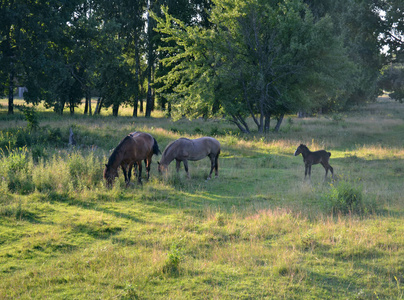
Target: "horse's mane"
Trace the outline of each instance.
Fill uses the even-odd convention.
[[[111,165],[116,159],[121,147],[128,139],[132,138],[132,136],[131,134],[122,139],[109,158],[108,163],[108,165]]]
[[[189,140],[191,139],[184,138],[180,138],[176,140],[169,143],[168,146],[166,146],[165,150],[164,150],[162,155],[164,155],[170,150],[173,145],[173,144],[182,139]]]

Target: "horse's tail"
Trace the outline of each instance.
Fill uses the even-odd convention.
[[[328,156],[331,157],[331,152],[327,152]]]
[[[160,154],[161,154],[161,152],[159,148],[158,144],[155,138],[152,139],[154,139],[153,150],[153,154],[157,155]]]

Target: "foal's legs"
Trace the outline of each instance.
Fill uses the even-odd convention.
[[[328,171],[329,169],[332,175],[332,178],[334,178],[333,171],[333,169],[329,163],[321,163],[325,169],[326,173],[325,174],[325,178],[326,180],[328,173]]]

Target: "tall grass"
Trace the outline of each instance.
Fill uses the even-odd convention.
[[[404,108],[393,102],[384,101],[338,116],[323,116],[301,119],[291,116],[279,133],[244,135],[224,120],[181,120],[177,122],[157,117],[133,119],[130,115],[114,118],[105,114],[101,116],[57,116],[38,108],[39,127],[32,131],[18,111],[13,117],[0,114],[0,255],[0,299],[32,298],[121,299],[402,299],[404,294],[404,232],[402,190],[404,163],[403,140]],[[160,157],[154,157],[150,181],[144,180],[142,185],[134,183],[126,189],[122,173],[111,190],[105,187],[102,176],[103,167],[113,149],[126,134],[136,130],[146,131],[155,136],[162,151],[169,142],[182,136],[194,138],[204,135],[214,135],[222,144],[218,178],[206,181],[210,166],[208,159],[189,163],[191,179],[186,178],[183,166],[178,175],[172,163],[166,176],[158,176],[156,164]],[[304,167],[301,157],[294,157],[293,152],[300,143],[305,143],[313,150],[326,149],[332,153],[330,163],[334,168],[337,179],[324,181],[324,169],[319,165],[313,166],[311,181],[304,181]],[[68,133],[71,126],[78,145],[68,146]]]

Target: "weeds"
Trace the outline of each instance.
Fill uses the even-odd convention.
[[[337,183],[330,185],[330,190],[325,193],[324,197],[326,202],[326,206],[334,213],[338,214],[359,213],[364,212],[363,197],[363,187],[355,185],[348,181],[340,181]]]
[[[300,120],[293,117],[287,125],[292,129],[255,138],[233,133],[219,122],[183,121],[176,123],[156,118],[149,120],[127,118],[73,117],[80,144],[97,145],[97,150],[91,151],[83,147],[67,148],[68,131],[73,120],[61,115],[53,120],[39,112],[41,125],[36,131],[12,127],[3,118],[3,129],[0,133],[0,298],[9,299],[53,298],[102,299],[220,299],[243,298],[249,299],[358,298],[402,299],[403,295],[402,273],[404,240],[402,189],[403,147],[385,136],[373,136],[374,128],[378,134],[380,122],[346,116],[344,123],[350,130],[344,130],[340,124],[324,118]],[[183,134],[187,136],[227,132],[220,140],[223,150],[220,159],[220,178],[206,182],[203,174],[209,170],[207,161],[192,164],[192,178],[187,180],[182,167],[180,174],[176,174],[174,164],[168,176],[158,176],[155,162],[152,166],[151,180],[127,189],[121,173],[112,190],[106,189],[102,179],[102,171],[109,149],[115,146],[126,132],[140,129],[152,132],[163,145]],[[293,158],[294,147],[302,141],[312,142],[314,147],[332,149],[337,174],[349,174],[349,178],[341,175],[336,182],[323,184],[324,170],[313,168],[312,183],[301,182],[301,162]],[[364,130],[373,138],[366,141],[358,146],[356,139]],[[381,213],[369,213],[373,200],[381,207]],[[389,125],[393,136],[401,136],[403,130]],[[371,144],[380,137],[384,138],[383,148]],[[178,134],[174,134],[167,129],[176,126]],[[19,124],[26,124],[22,117]],[[401,118],[396,124],[402,126]]]
[[[181,260],[182,262],[184,258],[184,252],[182,248],[177,244],[173,243],[170,248],[170,250],[167,255],[167,258],[163,266],[162,271],[164,274],[173,275],[178,275],[179,273]]]

